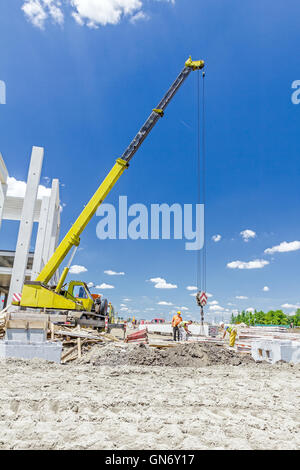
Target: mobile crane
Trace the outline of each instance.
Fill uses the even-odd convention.
[[[65,285],[65,281],[80,241],[80,236],[90,220],[125,170],[129,167],[129,163],[143,142],[160,118],[164,116],[164,111],[191,71],[200,70],[204,67],[204,60],[194,61],[189,57],[183,69],[157,106],[152,112],[121,157],[117,159],[115,164],[72,226],[38,276],[35,281],[25,281],[22,292],[21,301],[17,304],[24,308],[39,309],[45,312],[57,312],[74,314],[78,321],[85,319],[85,324],[99,326],[101,322],[104,323],[101,306],[101,302],[94,301],[86,283],[79,281],[71,281]],[[63,270],[57,286],[48,285],[51,279],[73,247],[74,248],[67,266]]]

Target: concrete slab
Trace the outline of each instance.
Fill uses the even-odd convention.
[[[60,363],[61,361],[62,343],[58,342],[33,343],[29,343],[17,341],[10,341],[2,340],[0,343],[0,358],[8,358],[31,359],[43,359],[52,362]]]

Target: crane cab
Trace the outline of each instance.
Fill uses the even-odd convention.
[[[68,285],[66,290],[64,291],[64,295],[67,299],[74,300],[74,299],[82,304],[84,310],[88,312],[92,311],[94,306],[94,300],[92,296],[86,283],[79,281],[70,281]]]

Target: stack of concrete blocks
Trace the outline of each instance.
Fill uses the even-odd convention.
[[[296,363],[300,363],[300,341],[269,339],[257,339],[252,342],[251,347],[251,352],[252,356],[255,361],[267,361],[273,364],[279,361],[283,361],[296,364]]]
[[[0,358],[7,358],[32,359],[36,358],[43,359],[48,361],[60,363],[61,359],[62,343],[58,342],[53,342],[47,341],[48,321],[48,315],[38,314],[33,313],[24,315],[18,312],[8,314],[6,325],[6,334],[4,340],[0,341]]]

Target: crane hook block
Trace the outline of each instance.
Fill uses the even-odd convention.
[[[205,64],[203,60],[195,61],[191,60],[191,55],[188,60],[185,62],[185,66],[191,68],[195,71],[195,70],[199,70],[203,68]]]

